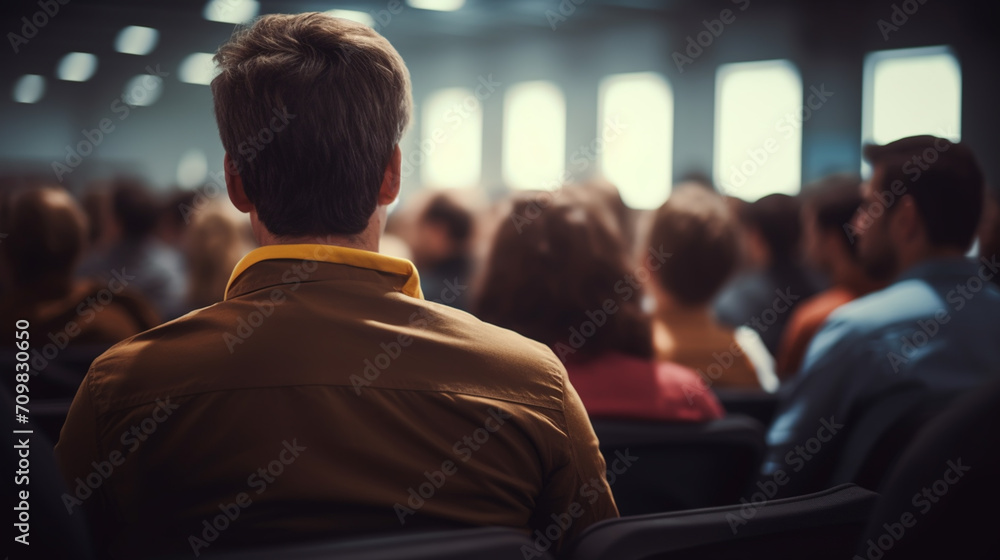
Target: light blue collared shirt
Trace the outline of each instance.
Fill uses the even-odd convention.
[[[801,480],[821,465],[810,464],[798,481],[795,474],[810,461],[833,460],[829,454],[824,456],[798,451],[814,437],[813,448],[833,438],[840,424],[850,429],[850,413],[856,404],[911,386],[934,391],[952,391],[972,388],[1000,377],[1000,289],[989,280],[1000,274],[1000,264],[994,259],[969,260],[964,258],[928,259],[908,269],[891,286],[844,305],[832,313],[812,341],[794,384],[780,391],[784,396],[768,435],[768,450],[761,474],[769,477],[779,469],[785,470],[794,486],[808,491],[810,485],[826,482]]]

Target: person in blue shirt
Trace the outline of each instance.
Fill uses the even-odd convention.
[[[862,185],[863,204],[845,230],[856,245],[861,262],[871,277],[892,283],[886,288],[846,304],[832,313],[811,343],[796,381],[783,389],[776,418],[769,431],[759,487],[768,489],[769,497],[795,495],[822,489],[838,482],[844,470],[837,462],[862,460],[866,450],[850,449],[860,441],[872,442],[906,411],[897,401],[900,394],[922,395],[968,390],[1000,377],[1000,291],[992,281],[1000,272],[996,254],[973,260],[966,257],[979,221],[984,191],[984,176],[969,146],[930,136],[914,136],[883,145],[866,145],[864,155],[873,167],[871,179]]]

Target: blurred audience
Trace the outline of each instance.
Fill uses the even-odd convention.
[[[804,189],[801,215],[803,238],[803,251],[807,261],[830,281],[831,288],[798,303],[792,312],[784,332],[776,359],[776,371],[781,380],[786,380],[798,371],[808,345],[830,313],[839,306],[883,286],[868,277],[858,259],[856,237],[849,231],[849,226],[862,201],[859,177],[847,174],[830,176]]]
[[[986,195],[983,215],[980,221],[980,226],[977,233],[979,242],[979,256],[981,260],[995,266],[1000,258],[1000,193],[995,189],[989,189]],[[1000,285],[1000,274],[996,274],[990,279],[996,284]]]
[[[193,190],[185,190],[175,189],[172,193],[168,194],[157,218],[155,234],[162,243],[172,247],[181,247],[185,241],[187,228],[192,222],[199,209],[195,205],[198,194]],[[219,203],[216,207],[224,206]]]
[[[663,257],[644,260],[653,280],[649,282],[656,301],[654,342],[657,359],[681,364],[694,369],[714,387],[762,387],[762,382],[773,390],[773,361],[755,333],[747,328],[733,328],[719,324],[713,317],[710,305],[714,296],[736,268],[739,256],[738,228],[723,199],[709,190],[699,187],[678,188],[655,215],[648,243],[649,254]]]
[[[163,243],[154,234],[161,212],[157,199],[148,187],[139,181],[127,179],[119,179],[114,182],[110,195],[111,218],[101,228],[107,228],[110,240],[107,249],[90,255],[81,267],[80,275],[107,281],[115,274],[126,274],[132,277],[132,284],[154,307],[164,320],[170,320],[180,315],[184,310],[183,301],[187,289],[183,258],[179,250]]]
[[[208,306],[223,300],[227,284],[234,269],[241,258],[255,247],[248,220],[229,204],[210,203],[191,215],[191,223],[185,232],[182,242],[188,276],[188,290],[185,300],[187,309],[192,310]]]
[[[907,389],[930,393],[972,389],[1000,377],[1000,321],[1000,289],[987,280],[1000,272],[993,264],[966,259],[980,216],[985,184],[980,167],[968,146],[927,135],[901,139],[883,146],[867,145],[863,154],[873,167],[871,179],[864,184],[862,206],[850,225],[850,234],[858,236],[858,256],[868,275],[876,281],[892,282],[888,287],[841,306],[831,314],[810,345],[795,385],[782,401],[768,437],[769,448],[761,476],[768,479],[804,458],[799,453],[810,441],[824,441],[819,450],[810,449],[806,470],[800,467],[780,491],[787,495],[824,488],[823,470],[836,459],[838,448],[849,436],[835,434],[848,428],[862,410],[887,411],[879,404],[889,396]]]
[[[32,336],[36,337],[33,368],[43,371],[66,356],[65,349],[84,348],[91,352],[90,358],[113,344],[158,324],[158,317],[149,304],[132,292],[133,282],[127,274],[116,274],[107,282],[74,279],[74,272],[87,245],[88,221],[81,207],[69,193],[58,187],[21,188],[7,195],[0,209],[0,230],[9,233],[0,245],[5,283],[13,289],[0,303],[0,327],[6,340],[14,340],[15,321],[23,319],[30,323]],[[75,380],[40,377],[33,381],[32,391],[35,398],[63,397],[73,393],[88,364],[84,363]]]
[[[591,416],[669,420],[704,421],[722,416],[722,408],[694,371],[675,363],[654,361],[649,317],[641,310],[641,294],[637,284],[628,283],[637,273],[628,263],[619,225],[613,222],[613,212],[575,189],[570,193],[556,193],[544,207],[533,197],[517,198],[510,209],[510,217],[524,217],[526,221],[506,219],[498,230],[483,272],[484,277],[473,303],[474,312],[483,320],[512,330],[550,346],[565,365],[573,385]]]
[[[413,260],[420,273],[421,287],[426,298],[461,309],[466,309],[467,292],[463,287],[467,285],[471,269],[470,244],[473,234],[473,215],[447,193],[440,193],[430,199],[416,221],[414,235],[415,242],[411,247]]]
[[[738,215],[742,228],[740,234],[743,241],[745,270],[735,277],[719,294],[714,304],[715,313],[720,321],[731,326],[747,325],[757,331],[770,353],[776,355],[784,329],[794,308],[803,300],[815,294],[818,289],[800,262],[799,244],[801,233],[799,199],[783,194],[771,194],[749,204],[741,205],[741,211]]]

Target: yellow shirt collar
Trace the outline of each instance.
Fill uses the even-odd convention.
[[[423,299],[418,273],[414,265],[408,260],[363,250],[332,245],[312,244],[280,244],[261,247],[253,250],[243,257],[235,267],[227,284],[224,299],[228,299],[229,289],[237,278],[252,265],[265,260],[281,259],[304,260],[342,264],[405,276],[407,279],[402,289],[403,293],[412,297]]]

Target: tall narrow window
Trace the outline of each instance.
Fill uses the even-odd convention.
[[[515,189],[554,189],[560,187],[564,174],[566,127],[566,107],[563,93],[555,84],[545,81],[533,81],[514,85],[506,92],[504,109],[503,153],[502,170],[503,178],[509,186]]]
[[[425,102],[422,111],[422,120],[420,150],[424,152],[426,160],[420,168],[422,184],[431,188],[469,187],[478,185],[481,178],[483,123],[482,105],[471,89],[459,88],[448,88],[434,93]]]
[[[795,194],[799,191],[801,180],[801,130],[803,121],[821,107],[819,99],[807,112],[803,105],[803,89],[800,76],[794,65],[786,59],[722,65],[716,73],[716,112],[714,154],[714,180],[726,194],[752,201],[773,193]]]
[[[660,74],[644,72],[609,76],[602,81],[599,92],[600,111],[596,144],[600,151],[600,164],[603,175],[618,188],[625,203],[632,208],[650,209],[659,207],[670,194],[672,166],[673,128],[673,93],[668,83]]]
[[[961,71],[958,61],[949,48],[942,46],[934,47],[870,52],[865,62],[862,141],[882,144],[913,135],[929,134],[957,141],[961,138]]]

